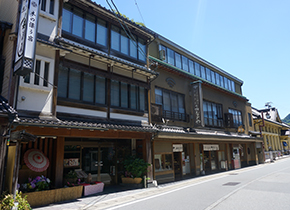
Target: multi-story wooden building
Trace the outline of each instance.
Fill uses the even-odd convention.
[[[23,144],[21,150],[19,177],[19,184],[24,183],[28,177],[34,177],[41,174],[50,178],[56,187],[63,187],[63,177],[71,170],[79,169],[92,174],[92,180],[101,181],[107,184],[120,182],[123,169],[121,164],[124,158],[129,155],[136,155],[151,163],[151,138],[156,129],[149,124],[149,110],[148,106],[150,83],[159,73],[148,69],[148,45],[154,38],[154,33],[146,28],[119,16],[90,0],[46,0],[40,5],[33,72],[22,76],[16,76],[15,95],[14,103],[20,117],[14,124],[14,131],[24,130],[38,137],[34,143]],[[23,157],[26,151],[33,148],[40,150],[48,157],[50,165],[44,172],[39,173],[31,171],[25,164]],[[148,170],[148,176],[152,178],[152,170]],[[13,71],[12,64],[8,62],[10,71]],[[33,41],[33,36],[28,38]]]
[[[156,125],[159,129],[153,140],[154,166],[154,177],[159,182],[163,182],[175,180],[189,176],[211,173],[229,169],[234,169],[246,166],[253,165],[258,163],[257,147],[261,149],[261,139],[254,137],[249,132],[252,123],[251,108],[246,97],[242,95],[242,87],[243,81],[183,48],[162,36],[158,35],[157,39],[150,45],[150,59],[152,64],[151,68],[155,68],[159,73],[158,78],[152,82],[151,89],[151,99],[152,123]]]

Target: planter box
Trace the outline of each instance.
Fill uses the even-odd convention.
[[[140,184],[142,182],[142,178],[136,178],[122,177],[122,183],[127,184]]]
[[[82,196],[83,186],[76,186],[74,187],[63,188],[48,190],[35,192],[23,193],[23,197],[27,195],[27,200],[31,207],[42,206],[47,205],[53,203],[59,202],[76,199],[81,197]]]

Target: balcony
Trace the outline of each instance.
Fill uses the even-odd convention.
[[[156,104],[151,104],[151,108],[152,118],[153,121],[162,121],[162,118],[171,120],[176,121],[188,121],[187,117],[185,113],[181,113],[162,109],[162,105]]]

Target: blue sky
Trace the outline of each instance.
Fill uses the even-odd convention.
[[[244,94],[249,100],[253,107],[258,108],[264,108],[266,102],[272,102],[272,106],[277,108],[282,119],[290,112],[290,11],[290,0],[281,0],[277,1],[267,0],[184,0],[121,0],[113,0],[121,13],[137,22],[143,22],[142,16],[147,27],[151,29],[226,71],[244,81],[242,89]],[[96,0],[94,1],[109,9],[106,0]],[[138,6],[141,12],[142,18],[139,12]]]

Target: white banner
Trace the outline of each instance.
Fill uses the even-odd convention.
[[[25,41],[26,31],[27,23],[28,5],[28,0],[23,0],[22,3],[21,11],[19,21],[18,35],[17,46],[16,52],[15,63],[17,63],[23,56]]]
[[[183,150],[183,145],[181,144],[173,144],[173,152],[182,152]]]
[[[15,59],[14,72],[18,75],[25,76],[33,71],[35,54],[35,50],[37,37],[37,26],[38,22],[39,10],[40,0],[22,0],[22,4],[20,17],[19,22],[18,37],[16,51]]]
[[[203,146],[203,150],[206,151],[218,151],[219,149],[219,145],[215,145],[205,144]]]
[[[37,36],[37,22],[39,10],[39,0],[30,0],[29,12],[28,16],[27,25],[27,31],[26,38],[25,51],[24,55],[25,57],[30,59],[34,59],[35,51],[35,47]]]

